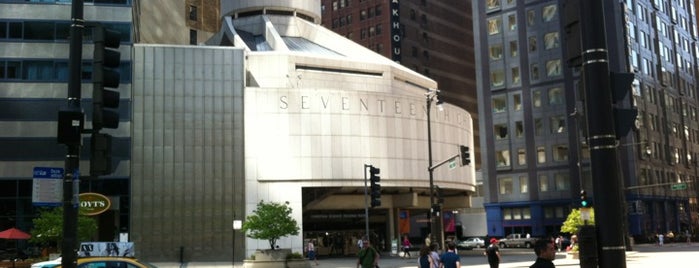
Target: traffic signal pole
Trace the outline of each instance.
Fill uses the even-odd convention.
[[[585,0],[580,2],[580,18],[582,38],[582,74],[585,91],[585,101],[589,135],[588,139],[591,159],[591,172],[593,180],[594,198],[594,204],[598,204],[595,209],[595,218],[597,229],[597,238],[599,262],[599,267],[611,267],[622,268],[626,267],[623,223],[622,206],[624,202],[622,192],[622,181],[617,149],[618,144],[616,138],[614,116],[609,116],[614,113],[612,103],[612,90],[610,86],[609,57],[608,53],[605,26],[603,0]]]
[[[79,165],[81,141],[80,133],[81,129],[78,129],[78,141],[65,143],[67,148],[67,152],[65,158],[65,172],[63,184],[63,229],[62,254],[62,267],[71,268],[77,267],[77,223],[79,183]],[[69,61],[69,71],[68,94],[66,106],[59,113],[59,118],[61,113],[66,110],[83,116],[81,105],[81,85],[82,41],[84,25],[83,12],[83,0],[72,0],[71,15]],[[80,124],[79,128],[82,128],[82,124],[83,118],[74,118],[71,125]],[[59,137],[62,135],[59,129]]]

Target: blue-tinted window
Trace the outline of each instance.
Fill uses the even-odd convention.
[[[69,78],[69,65],[67,60],[54,60],[28,59],[23,61],[15,60],[6,60],[0,59],[0,81],[16,81],[16,80],[28,82],[68,82]],[[120,64],[119,70],[121,83],[130,83],[132,78],[131,69],[131,62],[125,61]],[[83,61],[81,68],[81,78],[83,82],[90,82],[92,79],[92,63],[89,61]]]
[[[22,39],[27,40],[54,41],[69,42],[70,23],[66,21],[57,22],[53,21],[33,21],[29,20],[24,22],[16,21],[0,21],[0,40],[5,39]],[[122,43],[131,43],[131,23],[103,23],[105,28],[114,30],[120,32],[120,39]],[[92,32],[90,28],[83,29],[83,40],[86,44],[92,41]]]

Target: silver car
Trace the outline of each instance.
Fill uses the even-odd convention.
[[[481,248],[485,247],[485,242],[483,239],[476,237],[472,237],[474,238],[469,238],[465,240],[461,241],[458,242],[457,247],[459,249],[465,249],[469,250],[475,248]]]

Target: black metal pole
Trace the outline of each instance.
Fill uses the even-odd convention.
[[[599,258],[599,267],[611,267],[622,268],[626,267],[625,258],[625,253],[622,209],[623,201],[621,189],[621,173],[617,150],[618,145],[615,133],[615,124],[613,116],[612,98],[606,37],[603,0],[587,0],[581,2],[582,63],[584,84],[586,93],[586,110],[588,121],[589,140],[595,205],[595,218],[598,229],[597,235]]]
[[[63,184],[63,232],[62,255],[62,267],[71,268],[77,267],[77,222],[79,182],[79,156],[81,144],[76,142],[75,144],[67,144],[67,153],[65,159],[65,172]],[[68,96],[67,99],[67,109],[81,111],[81,73],[82,51],[82,40],[84,24],[83,15],[83,0],[72,0],[70,36]]]
[[[428,93],[427,97],[426,106],[427,123],[428,155],[428,166],[430,194],[430,222],[429,220],[430,228],[430,240],[432,244],[436,242],[441,245],[440,241],[435,241],[436,238],[441,236],[439,233],[438,222],[435,216],[437,213],[442,214],[438,211],[433,211],[435,203],[434,185],[432,163],[433,165],[432,150],[431,127],[431,104],[435,95]]]

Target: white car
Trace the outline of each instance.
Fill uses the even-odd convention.
[[[461,241],[457,244],[457,248],[460,249],[467,249],[480,248],[485,247],[485,242],[483,239],[476,237],[472,237],[474,238],[469,238],[465,240]]]
[[[61,265],[62,258],[61,257],[55,258],[57,259],[41,262],[32,264],[31,267],[32,268],[53,268]]]

